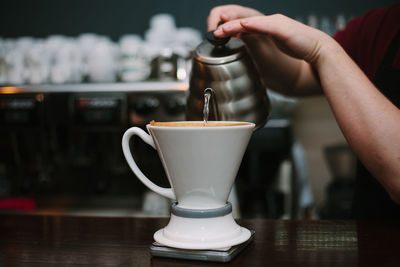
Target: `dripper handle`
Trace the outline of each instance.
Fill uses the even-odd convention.
[[[164,188],[159,186],[155,184],[147,178],[139,168],[133,158],[132,155],[129,144],[129,141],[132,136],[136,135],[142,139],[145,142],[151,146],[156,149],[154,142],[151,136],[144,131],[140,128],[136,127],[132,127],[127,130],[124,134],[122,140],[122,145],[123,153],[127,161],[127,162],[131,169],[141,182],[151,190],[165,197],[175,200],[176,198],[172,188]]]

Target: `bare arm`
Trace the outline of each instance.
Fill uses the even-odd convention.
[[[320,78],[320,83],[342,131],[348,142],[363,163],[385,188],[394,201],[400,204],[400,110],[395,106],[375,87],[341,47],[329,36],[320,31],[297,22],[281,15],[274,15],[270,16],[259,16],[229,21],[217,29],[215,33],[216,37],[244,32],[254,32],[266,34],[272,37],[281,51],[294,58],[304,60],[314,67]],[[300,88],[298,83],[296,88]]]
[[[393,200],[400,204],[400,110],[389,101],[369,80],[365,75],[344,51],[340,47],[336,46],[332,47],[326,46],[321,53],[321,57],[317,63],[317,67],[325,94],[332,108],[337,121],[341,129],[349,143],[360,159],[369,170],[381,183],[388,192]]]

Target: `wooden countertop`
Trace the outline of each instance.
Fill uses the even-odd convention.
[[[60,216],[23,215],[0,214],[0,266],[68,266],[73,265],[88,266],[220,266],[224,263],[203,262],[150,257],[149,247],[153,240],[153,233],[167,224],[168,218],[97,217]],[[233,266],[336,266],[400,266],[400,222],[317,221],[290,221],[255,219],[238,220],[239,224],[256,231],[255,238],[234,260],[226,265]]]

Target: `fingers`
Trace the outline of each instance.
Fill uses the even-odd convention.
[[[219,6],[212,9],[207,19],[207,23],[208,31],[215,30],[217,27],[219,22],[222,21],[224,22],[229,21],[231,16],[233,15],[234,11],[231,11],[231,9],[235,9],[236,8],[232,5],[227,5],[223,6]]]
[[[210,15],[207,19],[207,31],[211,31],[216,29],[218,25],[219,22],[222,21],[224,22],[229,21],[229,17],[227,14],[221,13],[217,12],[219,13],[215,13],[211,14]]]
[[[233,20],[219,26],[214,33],[215,36],[220,38],[223,37],[235,35],[239,33],[249,32],[253,32],[273,35],[275,37],[279,39],[284,39],[290,36],[294,28],[296,28],[293,21],[287,17],[280,15],[272,15],[270,16],[257,16],[240,19]]]
[[[321,47],[326,43],[332,42],[332,38],[320,31],[282,15],[276,14],[277,15],[248,17],[243,19],[239,19],[227,22],[224,24],[219,26],[214,33],[215,36],[219,38],[230,36],[238,35],[242,33],[255,33],[264,34],[270,36],[278,48],[284,53],[292,57],[306,60],[307,62],[314,63],[319,59],[321,52]]]
[[[241,25],[241,21],[240,19],[238,20],[234,20],[224,23],[226,24],[221,25],[214,31],[214,35],[219,38],[230,36],[240,33],[244,32],[247,30]]]
[[[207,20],[208,31],[215,30],[217,27],[219,22],[221,21],[226,22],[238,19],[243,18],[260,15],[262,15],[261,13],[254,9],[244,7],[237,5],[223,5],[225,6],[220,6],[216,7],[211,10]]]

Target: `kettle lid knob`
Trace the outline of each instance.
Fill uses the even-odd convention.
[[[215,30],[214,30],[206,33],[206,36],[205,36],[208,41],[209,42],[215,46],[223,46],[229,41],[231,37],[229,36],[221,38],[215,37],[214,34]],[[222,25],[224,23],[223,21],[219,21],[218,26]]]
[[[210,31],[206,33],[206,38],[208,41],[209,42],[215,46],[223,46],[230,40],[230,36],[221,38],[218,38],[214,36],[214,31]]]
[[[229,36],[222,38],[218,38],[214,36],[214,31],[210,31],[205,34],[205,40],[195,48],[195,59],[201,62],[209,64],[223,64],[228,63],[234,61],[238,59],[242,56],[245,51],[244,46],[244,42],[237,38],[232,38]],[[221,21],[217,24],[220,25],[225,23]]]

